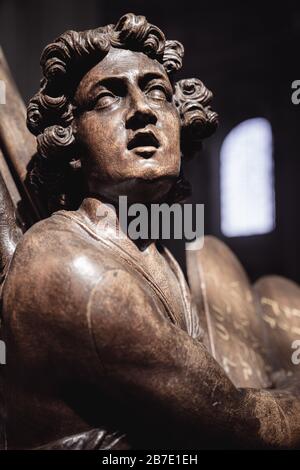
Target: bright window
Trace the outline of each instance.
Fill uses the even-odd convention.
[[[272,131],[270,123],[265,118],[254,118],[242,122],[229,132],[223,143],[221,150],[220,161],[221,195],[221,230],[227,237],[252,235],[268,233],[275,228],[275,214],[273,170],[273,152]]]

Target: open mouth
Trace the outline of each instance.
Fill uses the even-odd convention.
[[[137,154],[146,158],[151,157],[160,146],[160,144],[158,140],[155,136],[150,130],[146,132],[137,132],[134,136],[129,142],[127,146],[128,150],[134,150]]]

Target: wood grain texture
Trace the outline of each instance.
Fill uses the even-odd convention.
[[[252,287],[243,268],[238,260],[228,247],[215,237],[207,236],[205,240],[203,249],[198,251],[187,251],[187,265],[189,280],[193,296],[198,308],[200,319],[208,335],[211,351],[213,355],[237,387],[245,387],[266,388],[271,384],[265,359],[267,352],[267,342],[263,330],[263,325],[257,296]]]
[[[15,181],[15,186],[18,186],[24,193],[25,198],[28,199],[30,207],[37,221],[42,214],[42,209],[29,188],[26,182],[27,172],[27,167],[32,157],[36,152],[36,143],[35,138],[31,135],[26,126],[26,108],[10,73],[9,68],[1,48],[0,49],[0,80],[4,80],[6,93],[5,104],[0,105],[0,142],[2,150],[9,167],[10,167]],[[9,188],[12,187],[12,196],[17,201],[18,197],[11,183],[11,178],[7,176],[10,181]],[[5,175],[9,175],[3,163],[1,169],[4,169]]]

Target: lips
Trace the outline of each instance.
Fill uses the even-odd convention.
[[[155,152],[160,146],[159,142],[155,135],[150,131],[145,132],[137,132],[131,140],[129,141],[127,146],[128,150],[132,150],[139,155],[145,158],[152,156]]]

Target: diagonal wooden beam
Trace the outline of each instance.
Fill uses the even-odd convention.
[[[21,196],[19,191],[11,174],[11,172],[7,164],[2,151],[0,150],[0,173],[4,181],[5,185],[7,189],[14,206],[16,209],[21,200]]]
[[[36,142],[35,138],[28,130],[26,126],[26,108],[15,84],[2,50],[0,46],[0,74],[2,98],[0,102],[0,145],[6,161],[6,166],[10,171],[15,184],[20,192],[22,197],[25,197],[32,212],[33,219],[39,220],[45,213],[39,202],[26,183],[27,167],[32,157],[36,152]],[[13,186],[6,181],[9,192],[14,192]],[[11,194],[12,201],[16,197]]]

